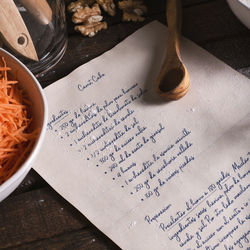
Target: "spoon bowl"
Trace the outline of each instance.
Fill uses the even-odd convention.
[[[181,16],[181,6],[179,0],[168,0],[166,9],[168,13],[166,13],[168,25],[168,42],[166,54],[164,61],[156,82],[156,92],[163,98],[167,100],[177,100],[183,97],[188,91],[190,87],[190,82],[189,75],[188,71],[182,61],[180,56],[179,45],[180,38]]]
[[[177,100],[183,97],[188,91],[190,87],[189,73],[184,64],[182,64],[178,67],[175,67],[170,69],[161,76],[159,78],[157,82],[158,84],[156,90],[159,95],[165,99],[172,100]]]

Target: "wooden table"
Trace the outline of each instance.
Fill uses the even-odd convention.
[[[19,187],[6,199],[0,205],[0,249],[121,249],[109,239],[71,205],[59,195],[32,169]],[[250,78],[250,31],[238,21],[229,8],[225,0],[182,0],[183,6],[183,35],[196,43],[238,71]],[[112,18],[104,16],[109,26],[108,30],[102,31],[92,38],[84,38],[73,30],[73,26],[68,15],[68,29],[69,41],[66,53],[60,62],[51,70],[45,75],[39,79],[42,86],[45,87],[66,75],[79,66],[102,54],[104,52],[110,49],[136,30],[152,20],[158,20],[165,23],[165,0],[144,0],[149,9],[146,21],[142,23],[125,23],[121,22],[121,12]],[[67,3],[71,2],[66,0]]]

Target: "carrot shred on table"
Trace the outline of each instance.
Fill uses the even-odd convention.
[[[8,79],[8,72],[12,69],[7,66],[3,57],[1,57],[0,64],[0,185],[16,172],[17,170],[27,157],[32,149],[40,129],[30,131],[31,120],[30,110],[31,102],[27,98],[23,90],[18,87],[18,81]]]

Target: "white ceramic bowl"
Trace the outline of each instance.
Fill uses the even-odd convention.
[[[11,192],[15,190],[27,174],[31,168],[31,165],[38,153],[45,135],[47,123],[47,119],[48,113],[47,108],[47,104],[43,90],[37,80],[24,64],[23,64],[13,56],[4,50],[0,48],[0,57],[3,56],[8,66],[12,68],[11,72],[15,75],[19,85],[23,88],[28,95],[32,103],[32,114],[33,120],[32,120],[34,128],[38,127],[42,129],[41,130],[39,135],[36,140],[34,147],[25,161],[21,166],[16,173],[15,173],[8,179],[0,185],[0,201],[7,197]]]
[[[244,25],[250,29],[250,0],[227,0],[228,3],[233,12]]]

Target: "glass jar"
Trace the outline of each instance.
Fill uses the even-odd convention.
[[[28,32],[21,33],[16,35],[15,39],[9,39],[10,40],[14,40],[20,47],[33,46],[36,55],[32,58],[19,52],[22,50],[14,49],[10,41],[7,39],[3,39],[3,47],[19,59],[37,76],[52,68],[62,58],[67,46],[67,33],[65,15],[65,5],[63,0],[14,0],[14,3],[18,11],[17,13],[9,11],[13,15],[20,16],[20,23],[24,22]],[[5,25],[18,26],[15,19],[9,16],[9,23]],[[13,4],[13,0],[7,0],[5,6],[9,5],[10,8],[14,8]],[[10,27],[6,27],[5,31],[8,32]],[[6,35],[2,32],[3,37]],[[19,11],[20,15],[17,15]],[[18,27],[16,32],[18,33]],[[31,38],[31,44],[29,38]]]

